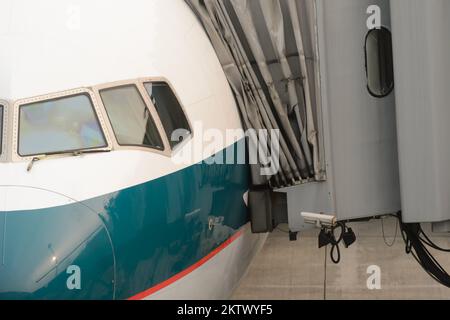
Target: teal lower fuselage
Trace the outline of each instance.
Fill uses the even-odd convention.
[[[0,263],[0,299],[128,299],[170,278],[195,264],[231,237],[249,221],[244,196],[248,189],[249,169],[247,165],[213,164],[200,163],[152,181],[79,203],[56,207],[26,211],[0,212],[0,248],[2,252]],[[86,181],[84,188],[90,188]]]

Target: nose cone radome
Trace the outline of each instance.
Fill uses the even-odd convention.
[[[0,299],[114,299],[114,263],[113,250],[108,233],[98,215],[87,207],[79,203],[69,203],[68,199],[61,199],[61,206],[42,209],[11,210],[13,203],[0,205]],[[0,195],[6,191],[10,197],[5,199],[18,199],[12,193],[20,193],[20,188],[7,189],[0,187]],[[54,201],[56,196],[53,192],[48,192],[48,197]],[[21,193],[29,197],[33,197],[29,189]],[[36,192],[42,197],[42,190]]]

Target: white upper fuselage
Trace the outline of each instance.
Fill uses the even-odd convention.
[[[168,80],[176,92],[191,124],[201,122],[204,129],[213,128],[223,131],[241,127],[235,102],[217,57],[203,29],[183,0],[140,0],[122,1],[100,0],[93,1],[53,0],[32,1],[20,0],[0,0],[0,41],[2,45],[0,52],[0,99],[10,102],[9,111],[11,117],[14,101],[27,98],[78,88],[87,88],[104,83],[147,77],[162,77]],[[39,162],[32,171],[27,172],[28,161],[0,161],[0,186],[22,186],[4,188],[0,203],[0,208],[7,211],[42,208],[65,204],[69,201],[82,201],[152,180],[182,169],[190,164],[177,164],[168,157],[151,151],[133,150],[118,150],[110,153],[52,159]],[[8,128],[6,151],[10,154],[15,127],[16,122],[12,128]],[[204,144],[203,137],[194,132],[193,138],[183,148],[195,143]],[[200,152],[195,155],[191,164],[201,161],[205,157]],[[55,196],[40,196],[42,190],[50,190]]]

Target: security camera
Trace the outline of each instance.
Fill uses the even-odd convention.
[[[316,225],[318,228],[327,227],[332,227],[336,225],[337,221],[336,217],[331,215],[321,214],[316,213],[302,212],[301,215],[304,219],[305,223],[312,224]]]

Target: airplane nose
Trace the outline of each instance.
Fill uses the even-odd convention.
[[[53,192],[20,187],[0,187],[0,198],[7,199],[8,203],[0,203],[0,299],[114,299],[114,261],[113,250],[109,235],[100,218],[94,211],[82,204],[71,200]],[[42,204],[46,197],[52,202],[59,201],[60,205],[33,209],[33,199]],[[25,195],[21,203],[16,203],[18,209],[14,210],[14,201]]]

